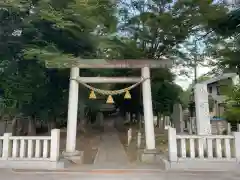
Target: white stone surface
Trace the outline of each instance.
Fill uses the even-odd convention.
[[[78,80],[85,83],[134,83],[138,82],[142,80],[141,77],[77,77],[77,81]]]
[[[76,140],[77,124],[77,120],[78,102],[78,97],[79,85],[77,81],[76,80],[72,80],[70,79],[69,92],[68,112],[68,114],[67,131],[66,148],[66,152],[68,153],[72,153],[74,154],[76,150]],[[70,78],[71,78],[74,79],[78,77],[79,75],[79,68],[75,67],[73,67],[72,69],[71,67]]]
[[[170,162],[174,162],[177,161],[177,147],[176,134],[176,130],[173,128],[169,128],[168,131],[168,146],[169,160]]]
[[[240,161],[240,132],[233,132],[233,135],[235,139],[235,143],[233,144],[235,144],[234,149],[235,147],[234,151],[235,149],[235,154],[238,164]]]
[[[141,140],[142,136],[141,132],[138,132],[137,135],[137,148],[140,148],[141,146]]]
[[[195,86],[194,93],[195,101],[196,117],[197,133],[198,135],[202,135],[211,134],[211,127],[210,120],[209,107],[208,98],[207,85],[205,84],[196,84]]]
[[[240,160],[240,132],[234,132],[233,135],[176,135],[176,130],[173,128],[168,128],[168,142],[169,162],[165,161],[166,166],[171,169],[177,169],[181,170],[185,169],[192,170],[219,170],[223,171],[234,170],[240,168],[239,162]],[[189,142],[189,148],[187,148],[186,143]],[[233,139],[234,143],[230,143]],[[234,151],[230,151],[233,147]],[[198,152],[197,154],[194,152]]]
[[[51,132],[51,139],[50,154],[50,160],[54,162],[54,161],[58,161],[60,156],[60,129],[53,129]],[[48,152],[45,150],[49,147],[45,146],[43,147],[43,153],[44,151]]]
[[[127,132],[128,143],[128,147],[130,145],[132,138],[132,128],[129,128]]]
[[[60,129],[53,129],[51,132],[51,136],[14,136],[10,133],[6,133],[2,136],[0,136],[0,155],[1,153],[0,160],[0,168],[18,168],[27,169],[31,168],[52,169],[60,167],[60,168],[64,168],[64,163],[59,163],[59,157],[60,157],[59,153],[60,149],[59,150],[60,142]]]
[[[155,149],[155,138],[154,127],[153,116],[152,99],[151,88],[150,73],[150,69],[149,67],[145,67],[141,69],[141,73],[143,78],[146,79],[142,84],[143,103],[144,113],[144,124],[145,128],[146,144],[146,149],[153,150],[151,149]]]

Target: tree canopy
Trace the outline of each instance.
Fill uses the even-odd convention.
[[[230,11],[226,14],[220,18],[218,18],[211,23],[210,26],[214,32],[212,35],[211,41],[209,41],[209,45],[208,49],[209,49],[211,55],[215,60],[214,64],[217,65],[218,70],[220,69],[235,72],[239,74],[240,70],[239,52],[240,52],[239,45],[240,41],[239,36],[240,31],[239,27],[240,23],[240,8],[238,7],[231,11]]]
[[[156,0],[152,1],[136,0],[129,1],[95,0],[88,1],[80,0],[13,0],[0,2],[0,57],[1,71],[0,82],[3,92],[2,97],[5,101],[12,100],[18,113],[23,113],[28,116],[41,116],[49,121],[66,115],[67,107],[68,91],[69,69],[46,69],[45,60],[58,63],[62,60],[78,58],[93,59],[155,59],[168,58],[174,61],[176,67],[186,62],[189,56],[182,47],[190,38],[200,33],[203,39],[210,29],[209,22],[222,17],[226,14],[226,8],[212,0],[205,1],[199,0],[186,1],[164,0]],[[165,113],[170,113],[173,104],[180,101],[181,88],[174,83],[175,73],[166,69],[152,70],[152,92],[156,110]],[[138,70],[132,69],[128,70],[81,70],[81,76],[118,76],[123,74],[127,76],[140,75]],[[133,97],[131,107],[142,107],[139,87],[131,92]],[[86,99],[88,91],[81,86],[80,99],[90,106],[98,106],[97,103],[91,103]],[[101,85],[102,88],[120,88],[126,85],[109,86]],[[122,100],[116,99],[118,106],[125,108]]]

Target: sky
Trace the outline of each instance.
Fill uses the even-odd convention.
[[[175,83],[179,85],[180,85],[185,91],[188,87],[192,82],[194,78],[193,76],[189,77],[183,76],[183,75],[181,76],[177,76],[176,80],[175,78]],[[211,70],[209,67],[198,66],[197,69],[197,77],[199,77],[207,73]]]

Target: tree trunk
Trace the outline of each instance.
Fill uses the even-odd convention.
[[[31,136],[36,136],[36,127],[35,116],[31,117],[28,117],[28,135]]]
[[[3,133],[9,132],[9,123],[11,119],[12,118],[8,115],[5,115],[5,113],[1,118],[2,123],[3,121]],[[12,132],[12,128],[10,131]]]
[[[164,114],[163,116],[163,120],[161,124],[161,131],[164,131],[165,129],[166,120],[166,116]]]
[[[139,130],[143,129],[142,128],[143,122],[143,117],[141,113],[139,113],[139,119],[138,117],[139,123]]]
[[[51,121],[48,121],[48,133],[50,134],[52,129],[55,129],[57,127],[56,122],[56,117],[54,117],[49,120]]]
[[[157,127],[160,128],[161,128],[161,114],[162,113],[158,112],[157,117]]]
[[[81,97],[79,100],[78,116],[78,122],[77,127],[80,131],[85,133],[86,131],[86,126],[88,121],[88,117],[85,117],[85,104],[83,100],[82,99]]]
[[[82,118],[79,123],[78,126],[77,130],[78,128],[80,131],[81,132],[85,133],[86,131],[86,125],[87,119],[86,118]]]
[[[21,117],[20,115],[16,117],[17,130],[16,133],[17,136],[21,136],[24,135],[24,125],[22,119],[22,115]]]
[[[15,136],[17,131],[17,119],[15,115],[12,120],[12,130],[11,131],[13,136]]]

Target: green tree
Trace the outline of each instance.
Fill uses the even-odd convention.
[[[123,2],[120,14],[123,20],[122,31],[126,33],[128,37],[137,42],[137,45],[145,55],[148,58],[159,59],[163,56],[177,60],[185,58],[185,54],[181,50],[180,44],[186,41],[190,36],[203,29],[209,20],[220,17],[225,10],[218,4],[213,4],[211,0],[207,1],[195,0],[191,1],[158,0],[154,1],[134,0],[129,2]]]
[[[214,30],[215,34],[212,34],[212,36],[208,49],[209,49],[211,54],[215,60],[216,61],[212,63],[217,66],[217,69],[225,70],[233,72],[240,73],[240,62],[238,56],[239,58],[240,52],[240,40],[239,35],[240,31],[239,27],[240,21],[240,9],[238,8],[234,10],[229,12],[229,13],[222,17],[217,19],[208,25]]]
[[[161,60],[161,58],[166,57],[175,60],[175,66],[185,66],[190,67],[192,64],[191,57],[182,48],[190,38],[194,36],[198,33],[198,36],[204,36],[204,33],[199,33],[206,26],[208,21],[215,18],[220,17],[225,10],[221,5],[212,3],[212,1],[164,1],[160,0],[154,1],[134,1],[129,2],[123,1],[119,3],[120,11],[119,10],[120,22],[120,31],[123,35],[123,37],[116,40],[120,47],[117,51],[118,53],[113,53],[115,58],[138,59],[156,59]],[[160,69],[152,72],[152,80],[153,98],[155,102],[155,107],[165,112],[167,108],[169,113],[173,102],[179,101],[178,96],[180,92],[179,88],[173,83],[172,73],[161,73],[167,71]],[[167,91],[175,93],[172,97],[158,97],[161,96],[158,92],[163,92],[163,96]],[[138,107],[139,103],[143,103],[138,99],[134,104],[129,105],[129,109],[132,107]],[[127,71],[126,75],[139,75],[139,73],[135,71]],[[202,59],[196,62],[202,61]],[[159,79],[154,77],[160,77]],[[141,95],[137,95],[138,98]]]
[[[212,19],[219,17],[225,10],[218,4],[213,4],[212,1],[205,1],[199,0],[189,1],[159,0],[146,2],[141,0],[128,2],[116,2],[109,0],[104,1],[94,0],[90,1],[80,0],[14,0],[0,2],[0,53],[2,74],[1,79],[4,90],[4,98],[9,99],[17,99],[18,103],[17,110],[31,117],[38,115],[43,116],[48,120],[56,119],[56,117],[66,113],[66,109],[68,81],[68,76],[69,72],[66,70],[49,70],[44,67],[46,61],[52,63],[61,64],[63,60],[73,60],[83,58],[136,59],[160,59],[164,57],[171,58],[178,62],[186,57],[183,51],[179,49],[179,45],[189,39],[190,36],[202,30],[205,25]],[[165,110],[165,104],[169,105],[178,100],[179,89],[173,82],[173,75],[168,71],[162,69],[152,72],[153,82],[154,99],[167,102],[161,102],[161,108]],[[120,70],[118,71],[104,71],[104,75],[116,76],[123,73],[126,75],[139,75],[139,71],[133,70]],[[136,88],[132,93],[133,98],[139,101],[133,101],[134,107],[141,107],[140,98],[140,88]],[[103,71],[94,70],[83,70],[80,75],[95,75],[102,74]],[[174,96],[169,98],[166,92],[169,90]],[[12,87],[13,83],[18,84],[22,88]],[[82,91],[80,97],[84,97],[87,91]],[[93,106],[98,103],[88,103]],[[164,93],[161,97],[158,92]]]
[[[229,90],[226,95],[227,95],[226,106],[225,110],[225,114],[224,114],[226,118],[229,122],[240,122],[240,104],[240,86],[238,85],[231,87]]]
[[[109,31],[114,31],[115,25],[114,9],[110,1],[85,3],[85,1],[70,1],[62,0],[59,2],[52,0],[47,1],[41,0],[34,1],[28,0],[22,1],[18,0],[8,1],[0,2],[0,13],[1,25],[0,36],[1,40],[0,44],[1,70],[1,88],[4,89],[3,99],[13,99],[17,101],[17,111],[31,117],[40,116],[49,121],[57,119],[55,117],[66,113],[67,107],[66,105],[69,71],[63,70],[51,70],[44,67],[46,59],[56,58],[63,59],[66,57],[74,57],[78,56],[85,57],[95,57],[103,54],[103,49],[99,48],[101,43],[102,48]],[[41,51],[46,53],[41,57]]]

